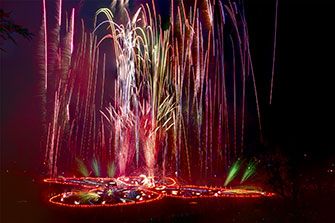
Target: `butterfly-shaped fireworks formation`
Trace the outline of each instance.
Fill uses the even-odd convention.
[[[45,179],[44,182],[52,184],[57,184],[66,185],[72,187],[72,191],[58,194],[50,198],[49,202],[55,205],[70,207],[98,207],[121,206],[131,205],[152,202],[162,199],[166,197],[180,199],[187,199],[191,200],[207,198],[220,199],[227,197],[236,198],[252,198],[271,197],[275,194],[255,189],[228,188],[220,187],[212,187],[189,185],[184,185],[178,184],[174,178],[166,177],[161,178],[155,177],[148,177],[144,175],[139,176],[110,178],[95,178],[91,177],[71,178],[53,178]]]

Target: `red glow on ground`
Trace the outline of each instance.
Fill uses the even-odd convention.
[[[70,186],[74,189],[73,192],[66,192],[50,197],[49,202],[55,205],[66,207],[83,208],[124,206],[141,204],[153,202],[163,199],[165,197],[188,200],[201,199],[246,198],[267,198],[275,196],[275,193],[266,192],[256,189],[229,188],[221,187],[212,187],[192,185],[184,185],[178,184],[174,178],[168,177],[161,178],[155,177],[147,177],[144,175],[127,177],[109,178],[82,177],[78,178],[52,178],[44,179],[44,183],[56,184]],[[96,197],[96,200],[88,199],[84,201],[80,201],[80,194],[89,194]]]

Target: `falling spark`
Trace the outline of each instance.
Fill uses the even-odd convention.
[[[48,82],[48,65],[47,67],[48,61],[48,57],[47,52],[48,52],[47,48],[48,44],[47,37],[47,25],[46,12],[47,14],[46,7],[46,0],[43,0],[43,21],[44,39],[44,65],[45,73],[44,77],[45,87],[44,85],[45,90],[47,90]]]
[[[71,41],[70,39],[71,43],[71,47],[70,50],[71,54],[73,53],[74,41],[74,22],[75,10],[73,7],[71,15],[71,24],[70,28],[71,32],[70,30],[71,36]]]
[[[58,11],[58,23],[59,27],[61,27],[62,13],[62,0],[59,0],[58,5],[59,6]]]
[[[277,34],[278,16],[278,4],[279,0],[276,0],[276,4],[275,22],[274,33],[273,52],[272,69],[271,83],[270,88],[270,96],[269,103],[271,106],[272,102],[273,86],[275,71],[276,52],[277,40]]]

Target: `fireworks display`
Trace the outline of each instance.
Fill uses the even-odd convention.
[[[190,180],[226,175],[225,187],[237,176],[241,162],[231,163],[242,155],[245,144],[245,132],[247,105],[247,95],[253,96],[256,111],[258,115],[258,125],[261,133],[261,125],[256,86],[249,47],[248,32],[242,4],[236,1],[195,1],[193,5],[186,6],[182,0],[178,3],[171,1],[168,27],[163,29],[162,20],[153,1],[142,5],[133,12],[127,10],[128,1],[113,1],[111,8],[99,8],[94,19],[94,30],[88,33],[83,20],[79,20],[76,10],[72,9],[70,14],[62,13],[62,0],[58,0],[55,4],[57,9],[55,18],[48,20],[46,2],[43,0],[43,17],[41,31],[41,42],[40,63],[46,135],[45,146],[45,163],[48,177],[68,176],[73,174],[77,165],[80,175],[98,177],[94,180],[65,178],[47,182],[70,184],[78,183],[85,188],[95,186],[88,191],[68,192],[51,198],[49,202],[75,205],[82,204],[110,205],[133,202],[132,193],[141,194],[141,199],[149,202],[148,192],[153,199],[159,199],[163,196],[192,197],[201,196],[208,197],[238,195],[262,196],[262,192],[225,189],[216,189],[182,186],[174,187],[166,185],[166,190],[155,190],[155,176],[173,176]],[[135,173],[148,175],[137,185],[129,185],[119,179]],[[254,174],[256,165],[251,162],[243,176],[241,184]],[[120,13],[116,13],[114,7],[118,7]],[[116,178],[99,178],[108,176]]]
[[[87,32],[83,21],[77,20],[76,10],[72,10],[68,17],[63,16],[60,0],[56,2],[58,9],[54,21],[46,21],[46,8],[43,0],[43,22],[41,30],[41,46],[44,46],[41,55],[41,78],[43,85],[46,138],[45,142],[46,148],[45,164],[49,176],[57,176],[61,173],[70,174],[77,159],[94,164],[94,172],[100,172],[99,165],[106,166],[113,161],[116,165],[114,171],[119,177],[140,169],[150,176],[154,176],[156,170],[164,175],[174,173],[177,177],[182,176],[191,180],[193,175],[200,177],[213,177],[226,169],[242,154],[245,143],[246,94],[254,95],[257,103],[257,92],[250,55],[247,28],[242,5],[235,2],[207,1],[205,8],[196,1],[188,9],[183,2],[176,4],[172,0],[169,27],[163,31],[160,17],[153,2],[139,7],[132,15],[127,10],[127,2],[122,2],[124,12],[122,18],[116,18],[111,9],[102,8],[97,11],[95,21],[95,28],[92,33]],[[254,87],[254,92],[247,93],[247,82]],[[260,120],[259,110],[257,105],[258,116]],[[108,171],[101,170],[105,175]]]
[[[335,156],[333,135],[334,119],[332,83],[334,37],[333,32],[332,1],[228,0],[46,0],[22,1],[4,0],[0,7],[1,95],[1,168],[2,208],[1,222],[238,222],[333,222],[332,205],[334,190]]]

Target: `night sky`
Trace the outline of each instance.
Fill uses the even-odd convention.
[[[256,0],[250,5],[249,20],[251,39],[258,82],[261,98],[263,95],[263,109],[265,125],[265,132],[272,143],[280,144],[289,152],[293,150],[303,153],[307,152],[315,158],[323,159],[334,155],[334,119],[333,80],[334,71],[333,66],[334,54],[334,34],[332,30],[334,20],[332,10],[333,6],[330,1],[280,1],[280,11],[278,25],[278,35],[276,75],[272,106],[267,106],[268,96],[269,73],[271,68],[271,48],[272,42],[270,29],[272,29],[272,19],[273,15],[271,11],[272,5]]]
[[[262,121],[264,128],[264,141],[259,143],[259,147],[254,149],[255,154],[264,153],[277,149],[287,155],[291,162],[300,164],[305,159],[309,159],[308,163],[301,165],[311,169],[323,169],[335,162],[335,144],[334,140],[335,128],[334,90],[335,60],[334,8],[335,4],[333,0],[279,0],[277,58],[272,106],[268,105],[271,73],[275,4],[275,0],[245,0],[247,20],[249,28],[251,50],[254,64],[261,109]],[[0,74],[1,93],[1,176],[5,175],[39,177],[40,162],[44,152],[40,145],[41,119],[39,106],[38,75],[36,71],[36,51],[38,31],[41,23],[41,0],[1,0],[0,7],[11,14],[11,18],[17,23],[29,29],[36,36],[30,41],[16,35],[17,45],[9,41],[2,43]],[[73,7],[80,8],[80,15],[87,23],[92,25],[95,11],[102,6],[108,6],[109,0],[103,0],[95,1],[65,0],[64,9],[69,9]],[[168,2],[155,0],[164,19],[168,15]],[[130,5],[132,8],[142,0]]]

